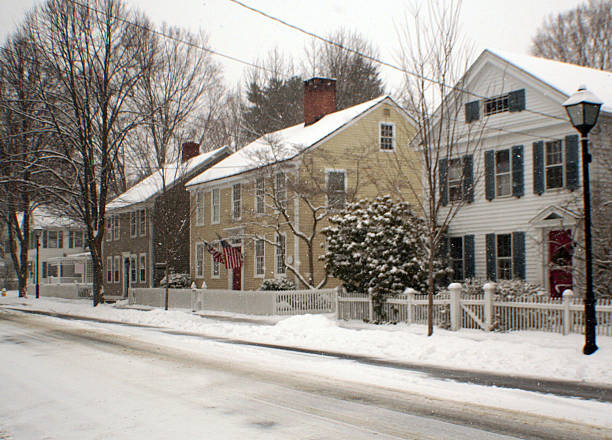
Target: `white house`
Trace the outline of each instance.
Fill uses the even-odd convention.
[[[562,103],[583,84],[604,102],[598,125],[591,133],[591,149],[594,159],[591,169],[591,183],[602,183],[605,178],[601,161],[603,154],[610,158],[612,135],[612,73],[528,56],[485,50],[468,70],[461,87],[469,92],[459,122],[465,130],[480,123],[482,136],[479,148],[470,158],[469,180],[475,182],[466,204],[458,210],[449,227],[450,256],[457,280],[471,277],[493,280],[519,278],[538,284],[555,296],[576,284],[577,274],[573,240],[579,241],[581,234],[582,200],[581,150],[577,131],[571,126]],[[465,161],[449,159],[440,162],[440,185],[443,204],[452,204],[459,198],[466,197],[462,175]],[[593,219],[609,223],[612,219]]]

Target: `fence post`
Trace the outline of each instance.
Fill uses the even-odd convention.
[[[374,314],[373,305],[372,294],[370,290],[368,292],[368,306],[369,322],[371,323],[373,320]]]
[[[489,282],[483,286],[484,294],[484,311],[485,327],[486,325],[485,331],[490,331],[493,326],[493,299],[496,293],[496,283]]]
[[[460,312],[461,308],[460,301],[462,288],[461,284],[457,283],[451,283],[448,287],[450,294],[450,311],[451,331],[458,331],[461,325],[460,320]]]
[[[406,295],[407,299],[407,323],[411,325],[414,321],[414,304],[413,306],[414,295],[417,293],[415,289],[411,288],[406,288],[403,293]]]
[[[563,335],[569,334],[571,329],[571,324],[570,320],[571,320],[570,306],[574,294],[571,289],[567,289],[562,293],[563,307],[564,312],[563,317]]]

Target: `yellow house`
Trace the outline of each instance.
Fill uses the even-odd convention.
[[[284,278],[294,281],[298,288],[334,287],[339,281],[327,277],[320,257],[324,254],[324,240],[321,229],[327,225],[327,218],[348,202],[390,193],[395,199],[412,200],[421,195],[419,154],[409,146],[415,131],[404,111],[387,95],[335,112],[335,79],[313,78],[304,82],[304,123],[262,136],[192,179],[186,185],[190,195],[190,272],[197,285],[214,289],[257,290],[265,279]],[[213,249],[222,253],[221,240],[240,250],[242,257],[242,266],[228,269],[223,262],[215,261]]]

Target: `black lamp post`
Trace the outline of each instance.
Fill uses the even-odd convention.
[[[585,306],[585,345],[582,350],[584,354],[589,355],[595,352],[598,348],[596,344],[596,320],[592,273],[592,247],[591,224],[590,189],[589,176],[589,162],[591,162],[591,156],[588,152],[588,132],[596,125],[602,103],[595,95],[587,90],[585,86],[580,86],[578,90],[563,103],[572,124],[581,134],[582,165],[583,177],[584,226],[585,242],[586,290],[584,302]]]
[[[38,228],[35,228],[33,232],[36,238],[36,276],[35,283],[36,281],[35,292],[35,297],[38,299],[40,295],[39,274],[39,267],[40,269],[39,260],[40,238],[40,237],[42,233],[42,229]]]

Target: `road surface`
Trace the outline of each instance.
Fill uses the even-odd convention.
[[[426,397],[379,386],[327,378],[323,375],[284,371],[283,362],[270,362],[271,350],[264,347],[243,347],[216,341],[199,341],[199,350],[184,350],[182,342],[186,336],[162,334],[157,338],[150,338],[158,329],[128,329],[106,324],[81,324],[0,309],[0,439],[189,439],[471,439],[549,438],[560,439],[593,439],[612,438],[610,431],[560,420]],[[307,363],[329,363],[333,360],[310,354],[290,353],[292,360]],[[334,359],[333,366],[351,369],[353,362]],[[377,367],[383,375],[385,367]]]

